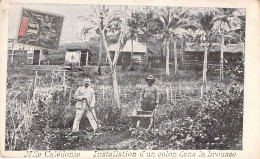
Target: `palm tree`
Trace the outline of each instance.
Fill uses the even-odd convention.
[[[220,37],[221,41],[220,44],[221,48],[220,55],[220,82],[222,82],[223,78],[223,72],[224,68],[223,64],[224,52],[223,54],[224,44],[225,38],[230,30],[234,30],[238,29],[240,21],[238,17],[233,13],[237,11],[237,9],[233,8],[220,8],[222,9],[217,9],[219,10],[219,14],[213,19],[213,21],[217,27],[217,32],[216,34]]]
[[[127,28],[130,40],[131,40],[131,53],[130,68],[129,70],[132,71],[134,70],[133,67],[133,40],[135,40],[138,36],[139,25],[138,25],[140,18],[139,14],[134,11],[130,11],[132,12],[130,17],[127,22]]]
[[[238,17],[240,21],[240,28],[233,30],[229,31],[228,34],[230,36],[234,37],[234,40],[235,38],[237,42],[241,43],[243,48],[242,53],[242,60],[244,63],[245,49],[245,14],[242,13],[241,15],[238,15]]]
[[[171,39],[174,40],[173,34],[174,36],[174,30],[180,27],[182,27],[188,23],[188,17],[187,19],[188,14],[186,14],[188,10],[184,8],[177,7],[171,8],[173,7],[162,7],[159,11],[159,18],[155,19],[158,21],[162,24],[162,32],[164,40],[166,59],[166,75],[168,78],[169,74],[169,61],[170,45],[170,41]],[[178,51],[174,50],[175,58],[175,74],[177,70],[177,52]]]
[[[102,50],[103,46],[101,32],[104,28],[104,21],[107,21],[109,18],[109,8],[103,5],[99,6],[92,6],[91,8],[92,12],[86,16],[80,16],[79,18],[85,20],[87,25],[83,28],[81,30],[81,34],[88,37],[89,38],[94,37],[97,35],[99,38],[99,42],[98,67],[98,74],[101,75],[101,71],[102,55]],[[93,34],[94,31],[97,34]]]
[[[140,34],[144,36],[142,36],[143,38],[145,43],[146,49],[145,60],[147,64],[148,61],[148,56],[149,58],[148,51],[148,45],[151,38],[158,33],[159,33],[160,26],[159,25],[155,20],[154,22],[155,16],[155,11],[153,7],[144,7],[146,8],[142,8],[142,9],[144,12],[142,20],[144,20],[139,23],[141,33]]]
[[[182,28],[178,28],[174,30],[174,34],[175,34],[177,38],[181,40],[181,51],[180,49],[181,55],[181,61],[184,62],[184,58],[185,46],[184,47],[185,43],[185,39],[187,39],[190,34],[191,36],[191,30],[190,28],[186,29]],[[176,47],[176,43],[175,42],[174,48]]]
[[[128,33],[130,38],[132,42],[131,41],[132,47],[132,51],[133,49],[133,39],[138,39],[143,42],[145,43],[146,48],[145,61],[148,62],[148,51],[147,53],[148,47],[148,43],[151,37],[155,35],[158,31],[159,29],[158,25],[154,20],[154,8],[152,7],[134,7],[129,20],[128,21]],[[132,54],[133,54],[132,52],[131,56],[132,58]]]
[[[200,38],[200,41],[204,43],[203,48],[204,46],[204,52],[203,71],[203,83],[206,87],[207,81],[207,61],[208,51],[214,34],[213,33],[213,28],[214,24],[213,20],[215,15],[216,14],[215,9],[203,8],[197,8],[193,10],[191,12],[197,21],[198,22],[194,23],[194,26],[196,26],[198,30],[196,32],[196,36]]]

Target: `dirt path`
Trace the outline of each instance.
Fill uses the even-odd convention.
[[[48,132],[49,135],[45,136],[45,139],[42,141],[46,140],[48,144],[48,149],[55,150],[112,150],[120,149],[118,150],[128,149],[128,148],[135,139],[131,138],[131,137],[128,131],[116,131],[112,132],[110,131],[102,132],[96,135],[93,135],[93,132],[88,132],[80,131],[77,135],[73,135],[73,136],[68,135],[69,131],[68,129],[63,129],[55,130],[53,129]],[[34,147],[34,149],[41,150],[46,150],[46,147],[43,147],[45,144],[38,142]],[[51,136],[52,137],[47,137],[47,136]]]
[[[121,149],[119,150],[126,149],[127,149],[131,143],[132,141],[133,143],[134,139],[130,138],[128,132],[124,131],[120,132],[103,132],[103,133],[96,136],[91,139],[93,142],[93,144],[97,146],[97,149],[104,150],[111,149],[115,150],[116,149]]]

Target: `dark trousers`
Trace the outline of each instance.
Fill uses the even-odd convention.
[[[141,107],[143,112],[144,111],[153,111],[155,109],[156,103],[151,103],[147,101],[143,101]]]

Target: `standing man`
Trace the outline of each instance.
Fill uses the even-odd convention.
[[[73,124],[73,128],[71,133],[69,134],[71,135],[79,131],[79,124],[82,117],[85,112],[86,114],[86,115],[95,133],[98,127],[95,112],[94,108],[95,102],[95,97],[93,88],[90,87],[90,78],[86,78],[85,77],[83,86],[78,88],[76,91],[74,96],[73,96],[76,101],[77,99],[76,108],[76,116]]]
[[[157,106],[159,102],[159,95],[158,88],[155,84],[154,86],[155,78],[151,75],[150,75],[146,77],[145,80],[147,83],[147,85],[143,86],[142,91],[141,89],[140,99],[141,107],[143,111],[153,111]]]
[[[147,85],[143,86],[142,91],[141,89],[140,97],[141,109],[144,111],[154,111],[156,108],[159,102],[159,95],[158,88],[155,84],[154,86],[155,80],[155,78],[151,75],[150,75],[146,77],[145,80],[147,83]],[[151,128],[153,121],[153,120],[151,117],[150,124],[147,130],[149,130]],[[140,122],[137,125],[138,128]]]

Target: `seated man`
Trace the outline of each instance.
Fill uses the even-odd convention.
[[[140,94],[140,99],[141,107],[142,111],[154,111],[156,108],[159,102],[159,95],[158,88],[155,84],[154,86],[155,78],[151,75],[150,75],[146,77],[145,80],[147,83],[147,85],[143,86],[143,87]],[[153,117],[152,119],[151,117],[150,124],[147,130],[149,130],[151,128],[153,121]],[[138,121],[137,126],[138,127],[140,122],[141,121]]]

